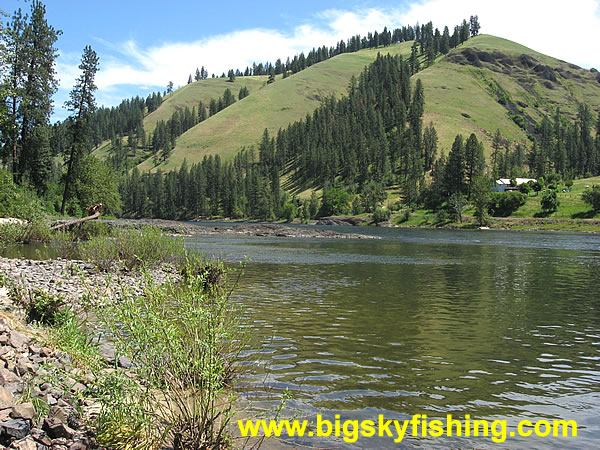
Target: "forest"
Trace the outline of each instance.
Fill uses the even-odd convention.
[[[433,123],[422,123],[426,100],[421,79],[413,83],[411,77],[457,46],[479,33],[480,25],[476,15],[454,27],[454,31],[434,29],[432,23],[354,36],[331,47],[324,46],[282,61],[254,64],[243,71],[230,69],[227,77],[269,75],[267,83],[274,82],[274,75],[290,76],[325,59],[367,48],[381,48],[376,60],[351,80],[345,96],[326,98],[314,112],[272,135],[265,129],[261,142],[250,143],[232,160],[223,162],[219,156],[206,156],[201,163],[189,165],[185,161],[177,171],[139,173],[134,159],[140,151],[152,154],[155,164],[168,159],[179,135],[249,95],[245,86],[236,95],[228,87],[219,98],[175,111],[168,121],[160,120],[151,133],[144,129],[143,118],[159,108],[174,86],[170,81],[166,91],[129,99],[114,107],[96,107],[94,78],[101,62],[92,48],[85,46],[80,67],[81,72],[66,104],[72,115],[64,121],[50,124],[58,81],[56,77],[57,41],[62,33],[47,22],[45,5],[33,0],[30,13],[16,11],[2,31],[0,124],[1,162],[3,169],[11,174],[12,183],[39,196],[47,212],[80,216],[93,203],[103,202],[106,212],[116,215],[178,219],[205,217],[305,220],[327,215],[372,213],[383,219],[395,205],[380,209],[390,189],[401,193],[401,205],[453,211],[464,203],[478,200],[480,216],[498,211],[489,193],[493,180],[500,176],[572,179],[600,175],[600,123],[586,104],[580,104],[576,119],[565,117],[557,107],[553,117],[545,117],[530,135],[528,143],[508,141],[497,131],[493,137],[491,157],[486,162],[483,145],[475,135],[457,137],[447,156],[438,151],[438,135]],[[413,40],[410,57],[385,55],[385,46]],[[92,150],[110,139],[111,145],[107,159],[101,160],[91,155]],[[194,76],[196,82],[209,76],[204,65]]]

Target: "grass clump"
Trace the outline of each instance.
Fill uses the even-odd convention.
[[[156,448],[168,445],[176,449],[222,448],[229,445],[228,427],[232,412],[232,400],[226,392],[234,373],[234,362],[240,350],[237,316],[230,305],[223,267],[213,262],[217,269],[200,269],[195,258],[186,270],[182,281],[168,281],[160,286],[147,277],[141,296],[123,286],[118,300],[105,299],[98,312],[101,323],[110,333],[120,353],[130,358],[135,368],[137,384],[129,385],[116,399],[113,395],[104,405],[98,426],[98,440],[105,445],[113,445],[118,442],[144,442],[144,448]],[[215,272],[220,274],[216,283],[214,277]],[[121,445],[116,448],[135,448]]]
[[[17,243],[20,242],[25,232],[25,229],[23,225],[8,223],[0,225],[0,251]]]
[[[80,245],[79,251],[82,258],[94,264],[102,271],[107,271],[117,268],[124,268],[128,270],[134,270],[146,266],[158,265],[164,263],[182,260],[185,250],[182,239],[169,236],[157,227],[144,227],[140,229],[116,229],[111,236],[107,235],[96,236]]]
[[[69,354],[71,358],[78,366],[92,370],[98,370],[103,364],[102,358],[98,351],[98,346],[87,332],[86,322],[82,319],[70,308],[66,308],[55,315],[54,324],[49,330],[49,343],[65,353]]]

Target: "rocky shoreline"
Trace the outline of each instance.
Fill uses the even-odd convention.
[[[103,275],[98,273],[92,265],[81,261],[57,260],[38,261],[33,260],[0,258],[0,273],[5,279],[7,286],[0,285],[0,448],[11,448],[23,450],[52,449],[78,450],[92,448],[103,448],[95,443],[93,430],[90,425],[99,411],[99,406],[89,394],[94,386],[94,376],[78,368],[69,355],[51,347],[44,328],[26,324],[24,310],[15,302],[9,286],[18,286],[22,292],[43,291],[49,295],[62,297],[68,305],[77,305],[82,295],[90,289],[102,290],[109,289],[108,283]],[[106,365],[105,371],[115,370],[115,352],[113,345],[104,343],[98,349]],[[140,279],[139,274],[119,274],[119,282],[132,286],[139,285]],[[130,368],[131,364],[126,358],[120,357],[116,363],[121,367]],[[153,275],[164,280],[167,273],[162,270]]]
[[[99,448],[95,443],[90,429],[86,424],[92,409],[93,403],[80,403],[78,399],[88,388],[87,384],[91,381],[73,365],[70,356],[46,346],[41,332],[24,324],[19,318],[16,310],[8,296],[8,290],[0,287],[0,302],[4,308],[0,315],[0,448],[11,448],[23,450],[59,449],[77,450],[91,448]],[[70,375],[59,380],[53,380],[51,368]]]
[[[232,223],[231,226],[215,226],[205,223],[183,222],[159,219],[115,219],[113,220],[100,220],[99,222],[106,223],[110,226],[139,228],[145,226],[155,226],[166,232],[191,236],[217,236],[221,235],[238,236],[277,237],[301,238],[359,239],[378,239],[380,237],[357,233],[342,233],[331,230],[297,227],[275,224]]]

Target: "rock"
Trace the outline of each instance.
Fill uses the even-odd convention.
[[[28,336],[22,333],[15,330],[10,331],[10,336],[9,341],[11,346],[17,349],[18,349],[24,346],[28,345],[31,340],[32,339]]]
[[[111,364],[109,365],[114,365],[115,361],[115,349],[114,345],[107,343],[103,343],[98,347],[98,351],[106,363]]]
[[[29,347],[29,352],[32,354],[40,354],[41,350],[41,348],[34,344],[30,344]]]
[[[0,369],[0,385],[4,386],[11,383],[17,383],[21,381],[21,379],[14,373],[4,368]]]
[[[29,420],[32,422],[36,415],[35,409],[32,403],[29,402],[27,403],[20,404],[13,407],[10,413],[10,417],[17,419],[21,418],[22,419]]]
[[[7,437],[9,441],[16,440],[25,438],[30,432],[31,428],[29,421],[22,419],[15,419],[0,423],[0,429],[2,429],[2,436],[5,441]]]
[[[53,406],[50,411],[49,416],[49,418],[55,419],[57,421],[61,423],[67,424],[68,422],[69,415],[69,411],[68,411],[62,407],[58,406]]]
[[[50,447],[52,444],[52,440],[45,432],[38,428],[35,428],[31,430],[31,434],[34,439],[39,443],[45,446],[46,446]]]
[[[56,405],[57,401],[51,394],[44,394],[42,397],[50,407]]]
[[[48,436],[54,440],[61,438],[70,439],[74,436],[74,431],[66,424],[61,422],[54,418],[48,418],[44,420],[43,426],[43,430],[47,432]]]
[[[69,450],[87,450],[88,447],[84,444],[80,442],[74,442],[69,448]]]
[[[50,348],[46,347],[42,347],[40,350],[40,355],[43,357],[48,357],[52,355],[52,351]]]
[[[39,449],[35,441],[31,436],[28,436],[23,439],[16,441],[12,443],[11,448],[13,448],[19,450],[35,450]]]
[[[86,391],[88,387],[83,384],[78,382],[71,387],[71,391],[74,393],[82,393]]]
[[[133,365],[132,361],[128,358],[124,356],[120,356],[118,359],[118,365],[123,368],[127,369],[131,369],[133,366]]]
[[[14,404],[14,398],[13,394],[3,387],[0,387],[0,408],[3,409],[12,407]]]
[[[0,422],[4,422],[10,420],[11,417],[10,414],[12,410],[12,408],[6,408],[8,409],[4,409],[0,410]]]

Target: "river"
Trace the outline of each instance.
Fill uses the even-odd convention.
[[[518,420],[577,420],[578,437],[510,437],[499,445],[486,438],[441,438],[405,437],[401,447],[442,447],[452,446],[513,448],[532,447],[596,447],[600,436],[600,250],[600,236],[591,234],[526,232],[368,229],[360,231],[380,235],[380,240],[301,239],[244,237],[205,237],[189,239],[189,245],[230,262],[251,258],[233,298],[243,309],[243,323],[252,336],[244,352],[244,366],[249,371],[238,380],[238,387],[254,412],[276,407],[284,390],[292,393],[283,414],[314,420],[318,413],[333,421],[336,414],[342,419],[375,420],[380,413],[387,419],[409,419],[412,414],[426,414],[428,419],[452,417],[508,421],[509,431],[515,431]],[[389,437],[360,438],[354,445],[337,438],[296,438],[292,443],[314,446],[397,447]]]

